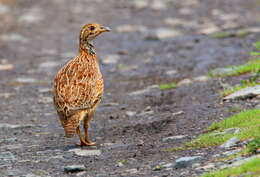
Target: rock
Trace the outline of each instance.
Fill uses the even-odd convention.
[[[84,171],[86,170],[86,167],[83,165],[69,165],[71,166],[66,166],[64,167],[64,171],[67,173],[74,173]]]
[[[15,94],[9,93],[0,93],[0,97],[2,97],[6,99],[7,99]]]
[[[42,20],[43,19],[43,15],[40,10],[39,8],[33,8],[31,9],[30,10],[30,11],[20,16],[19,19],[18,19],[20,23],[24,23],[31,24],[36,23]]]
[[[239,128],[227,128],[229,129],[225,129],[224,132],[227,134],[236,134],[240,132],[242,130]]]
[[[227,151],[222,154],[225,156],[229,156],[235,154],[239,152],[241,152],[242,149],[234,149],[236,150]]]
[[[77,155],[80,156],[97,156],[101,155],[101,151],[100,150],[92,149],[94,150],[86,149],[72,149],[68,151],[73,152]]]
[[[180,111],[172,113],[172,116],[175,116],[180,115],[184,113],[183,111]]]
[[[125,165],[121,162],[119,162],[115,165],[118,167],[123,167]]]
[[[146,88],[145,89],[136,91],[129,93],[130,96],[141,95],[146,94],[152,91],[153,90],[158,90],[159,92],[159,86],[157,85],[152,85],[150,86],[149,86]]]
[[[234,68],[230,67],[231,68],[217,68],[211,71],[210,74],[214,77],[216,77],[224,75],[228,75],[234,72]]]
[[[11,70],[15,67],[11,64],[0,64],[0,71],[2,71],[5,70],[3,71]]]
[[[182,139],[186,137],[186,135],[177,135],[179,136],[174,136],[166,137],[162,139],[163,142],[170,141],[172,141]]]
[[[33,83],[37,82],[37,80],[33,78],[18,78],[17,77],[16,82],[23,83]]]
[[[52,89],[50,88],[40,88],[39,87],[38,92],[43,93],[51,93],[52,91]]]
[[[108,55],[102,58],[102,63],[108,65],[109,64],[113,64],[117,63],[120,58],[120,56],[116,54],[110,54],[112,55]]]
[[[61,65],[60,64],[60,63],[52,61],[49,61],[39,64],[39,68],[42,69],[46,70],[45,69],[53,68]]]
[[[182,15],[191,15],[193,12],[192,8],[184,7],[179,9],[179,13]]]
[[[193,77],[193,81],[205,82],[211,79],[207,76],[199,76],[194,78]]]
[[[227,149],[233,146],[238,142],[239,142],[239,140],[237,137],[233,137],[226,142],[219,147],[222,148]]]
[[[52,103],[53,102],[53,98],[51,97],[41,97],[39,101],[38,102],[38,103],[49,104],[47,103]]]
[[[29,128],[34,127],[34,125],[28,124],[24,124],[18,125],[5,123],[1,123],[0,126],[0,128],[9,128],[13,129],[20,128]]]
[[[125,112],[128,117],[134,117],[132,116],[136,115],[136,112],[131,111],[127,111]]]
[[[223,169],[222,168],[232,167],[236,167],[241,165],[252,160],[256,158],[260,158],[260,154],[258,155],[253,156],[246,158],[242,158],[242,159],[235,162],[230,165],[223,165],[219,168]]]
[[[0,161],[3,161],[1,160],[5,161],[12,160],[16,160],[16,158],[11,152],[7,151],[8,152],[0,152]]]
[[[214,163],[210,163],[206,165],[201,167],[196,168],[196,170],[200,170],[209,171],[215,168],[215,164]]]
[[[88,177],[88,175],[85,175],[88,173],[84,171],[77,173],[76,176],[81,176]]]
[[[188,85],[192,83],[192,80],[187,78],[185,79],[184,79],[179,82],[178,82],[177,86],[179,86]]]
[[[139,9],[143,8],[148,7],[149,3],[147,0],[133,0],[132,2],[134,7]]]
[[[167,6],[165,1],[160,1],[156,0],[151,3],[150,7],[155,10],[162,10],[167,9]]]
[[[166,71],[165,74],[169,76],[173,76],[173,75],[177,74],[177,70],[168,70],[170,71]]]
[[[121,25],[116,27],[116,31],[121,33],[128,32],[145,32],[147,31],[147,27],[145,26],[138,25],[124,24],[125,25]]]
[[[176,165],[175,163],[174,168],[178,169],[180,168],[184,168],[188,167],[188,166],[193,164],[195,162],[201,159],[203,157],[199,156],[193,156],[189,157],[182,157],[176,160]]]
[[[30,173],[30,174],[23,175],[22,177],[41,177],[41,176]]]
[[[134,168],[133,169],[129,169],[124,171],[126,173],[134,174],[138,172],[138,170]]]
[[[164,28],[159,28],[154,31],[150,32],[151,33],[147,35],[146,38],[148,40],[163,40],[175,37],[180,35],[181,33],[178,31],[172,29]]]
[[[21,35],[16,33],[10,33],[12,34],[1,35],[0,38],[1,40],[8,41],[17,41],[25,43],[28,42],[28,39]]]
[[[251,98],[256,96],[260,95],[260,85],[259,85],[252,87],[248,87],[240,90],[223,98],[223,100],[228,100],[243,99]]]
[[[5,14],[9,12],[10,11],[9,7],[5,6],[7,5],[1,4],[0,5],[0,14]]]

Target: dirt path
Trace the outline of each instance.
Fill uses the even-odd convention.
[[[222,103],[218,92],[221,88],[218,80],[205,77],[210,69],[223,66],[242,63],[247,60],[252,42],[259,37],[259,33],[251,33],[245,37],[234,37],[223,39],[215,39],[203,34],[228,29],[249,29],[253,31],[259,28],[257,9],[260,1],[254,0],[247,1],[241,0],[220,0],[216,1],[200,0],[171,1],[167,2],[155,1],[80,0],[71,0],[67,2],[60,0],[48,0],[42,1],[22,0],[18,1],[12,0],[6,7],[6,11],[1,12],[0,16],[4,21],[6,25],[2,26],[0,40],[0,63],[11,63],[15,67],[9,71],[0,71],[0,176],[27,176],[31,175],[42,176],[174,176],[195,176],[201,173],[191,167],[175,170],[168,170],[154,171],[153,167],[163,162],[172,164],[177,158],[190,155],[200,155],[205,161],[210,158],[215,149],[208,149],[170,153],[163,151],[167,148],[179,145],[201,133],[206,126],[229,115],[228,108],[231,103]],[[103,101],[97,112],[91,128],[91,137],[96,140],[99,146],[93,148],[93,153],[102,153],[96,156],[87,155],[83,156],[76,155],[73,151],[78,149],[72,145],[79,140],[75,137],[71,139],[65,139],[52,104],[51,93],[51,83],[54,75],[63,64],[77,53],[78,31],[82,25],[90,22],[97,22],[110,26],[114,31],[101,36],[95,43],[100,58],[102,70],[105,79],[106,91]],[[63,166],[83,164],[88,170],[82,173],[68,174],[63,171]],[[175,89],[161,91],[156,85],[170,82],[183,82]],[[163,141],[163,138],[175,135],[185,135],[182,139],[171,141]],[[253,105],[241,103],[242,107],[250,107]],[[237,82],[233,77],[232,82]]]

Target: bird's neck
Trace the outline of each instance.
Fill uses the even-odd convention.
[[[81,53],[83,52],[91,55],[95,55],[96,54],[93,43],[92,41],[80,41],[79,52]]]

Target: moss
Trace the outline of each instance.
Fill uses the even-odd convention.
[[[221,177],[238,176],[259,177],[260,171],[260,158],[255,158],[250,161],[241,165],[241,166],[236,167],[232,167],[224,169],[209,173],[207,173],[201,176],[202,177]]]
[[[235,135],[241,140],[243,140],[251,138],[256,138],[259,134],[260,136],[260,130],[259,126],[260,122],[260,109],[254,109],[250,110],[244,111],[229,117],[222,121],[217,123],[213,123],[212,125],[208,127],[207,131],[208,133],[203,134],[194,140],[190,142],[188,142],[182,147],[175,147],[167,149],[166,151],[171,152],[180,150],[191,149],[203,148],[213,146],[217,146],[222,144],[234,136],[233,134],[225,133],[224,132],[225,129],[232,128],[240,128],[240,132]]]
[[[160,90],[166,90],[174,88],[178,87],[176,86],[178,85],[174,82],[170,83],[164,84],[159,85]]]

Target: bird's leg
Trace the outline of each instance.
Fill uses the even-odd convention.
[[[78,145],[83,146],[89,146],[94,145],[90,143],[85,141],[85,140],[84,136],[81,135],[80,126],[79,126],[76,128],[76,132],[80,139],[80,144]]]
[[[85,141],[90,145],[95,145],[96,143],[91,141],[90,139],[89,141],[88,132],[89,125],[91,118],[92,120],[93,114],[94,113],[90,113],[86,115],[84,119],[84,123],[85,137]]]

